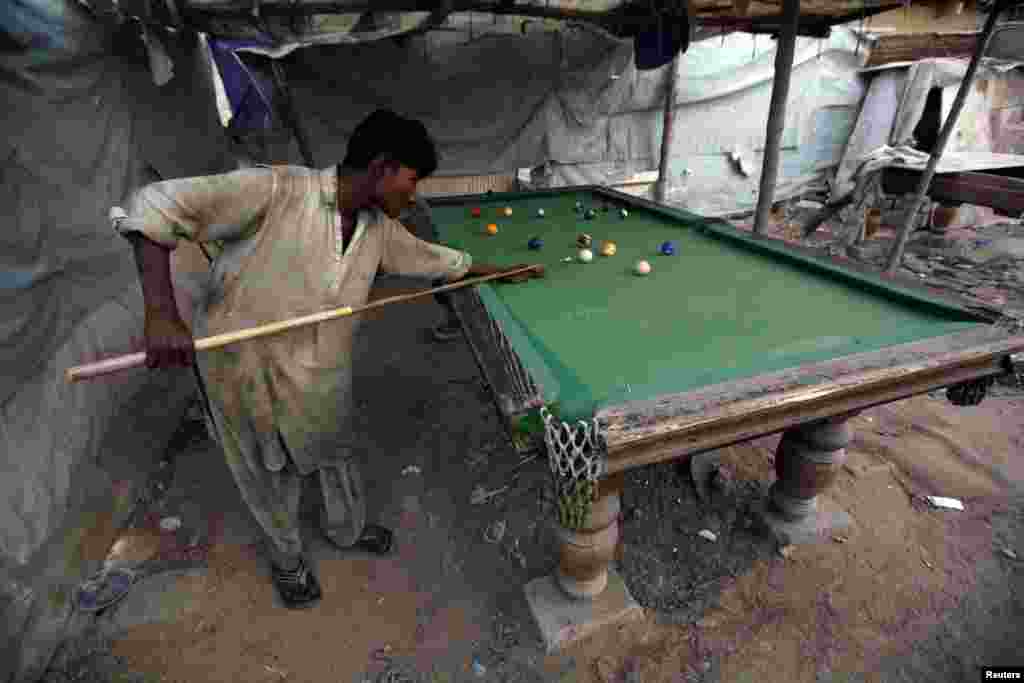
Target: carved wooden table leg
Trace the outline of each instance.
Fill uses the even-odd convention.
[[[622,472],[598,480],[597,499],[591,506],[591,512],[580,530],[566,529],[556,522],[555,527],[559,542],[559,565],[552,574],[535,579],[525,586],[527,602],[543,637],[548,652],[552,653],[612,625],[642,617],[643,611],[630,594],[622,577],[611,567],[620,533],[618,520],[621,496],[625,478]]]
[[[620,535],[618,519],[621,505],[621,494],[624,478],[620,473],[598,480],[598,499],[591,505],[591,509],[583,528],[576,530],[567,529],[558,524],[556,528],[559,544],[559,564],[556,574],[559,585],[572,599],[591,599],[604,591],[608,581],[608,568],[613,557]]]
[[[778,479],[771,488],[764,517],[769,526],[779,534],[781,541],[797,543],[810,542],[830,530],[834,531],[850,524],[850,518],[845,512],[829,510],[825,515],[820,509],[820,495],[832,487],[846,458],[846,448],[853,437],[849,421],[851,414],[789,429],[785,432],[776,452],[775,466]]]

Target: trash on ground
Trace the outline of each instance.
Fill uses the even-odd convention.
[[[952,509],[962,511],[965,509],[963,504],[959,500],[952,498],[932,496],[926,496],[926,500],[934,506],[938,508]]]
[[[474,657],[472,665],[473,669],[475,675],[480,676],[484,676],[487,671],[485,667]]]
[[[410,474],[421,474],[421,468],[415,465],[409,465],[402,470],[402,475],[406,476]]]
[[[479,505],[485,502],[491,498],[507,490],[510,487],[507,486],[488,492],[481,485],[477,485],[474,489],[471,495],[471,503],[474,505]]]
[[[492,523],[485,532],[484,536],[486,541],[493,544],[499,543],[502,539],[508,526],[504,520],[499,520]]]
[[[163,531],[170,532],[178,530],[182,526],[181,518],[172,516],[163,518],[160,523],[160,527]]]
[[[717,536],[709,530],[705,529],[698,532],[699,536],[711,542],[717,541]]]

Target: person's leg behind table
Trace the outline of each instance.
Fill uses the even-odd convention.
[[[266,438],[250,429],[239,435],[225,428],[218,408],[203,398],[209,434],[219,443],[242,498],[264,532],[272,580],[284,605],[289,608],[305,608],[316,604],[323,597],[319,581],[304,559],[300,529],[300,503],[304,477],[297,471],[278,432]],[[272,462],[284,464],[276,471],[266,466]]]
[[[417,198],[414,206],[408,208],[400,219],[402,223],[410,227],[412,232],[435,243],[440,240],[427,202],[421,198]],[[462,331],[449,293],[434,294],[435,299],[444,312],[444,318],[432,329],[432,335],[435,341],[446,342],[457,339]],[[434,288],[448,283],[442,279],[431,283]]]

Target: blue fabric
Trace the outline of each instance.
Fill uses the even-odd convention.
[[[5,0],[0,3],[0,29],[12,36],[17,42],[30,49],[63,49],[65,45],[65,27],[64,4],[59,0]]]
[[[254,47],[275,47],[271,41],[211,39],[209,42],[212,54],[225,88],[233,112],[232,128],[239,130],[265,130],[273,127],[274,117],[273,94],[274,90],[272,80],[248,68],[242,61],[237,52],[239,48]]]

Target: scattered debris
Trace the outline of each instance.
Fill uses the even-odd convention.
[[[847,537],[843,536],[837,536],[832,536],[832,540],[837,543],[842,544],[846,543],[849,539]]]
[[[287,673],[283,671],[268,665],[264,665],[264,668],[269,672],[277,676],[283,680],[287,678]]]
[[[163,531],[168,532],[177,531],[182,525],[181,519],[179,517],[171,516],[162,519],[160,523],[160,527]]]
[[[935,507],[940,508],[957,510],[962,511],[965,509],[963,504],[958,499],[933,496],[926,496],[925,499]]]
[[[711,542],[715,542],[717,540],[717,536],[709,530],[705,529],[698,532],[699,536]]]
[[[934,566],[927,560],[923,558],[922,557],[921,561],[924,566],[930,569],[934,569]]]
[[[476,676],[481,677],[485,675],[487,671],[485,667],[480,663],[478,659],[474,657],[472,664],[473,671]]]
[[[500,542],[504,536],[508,524],[503,520],[498,520],[489,525],[485,532],[484,537],[487,542],[492,544],[496,544]]]
[[[478,505],[482,504],[491,498],[507,490],[510,487],[506,486],[489,492],[480,485],[477,485],[474,489],[471,495],[471,503],[474,505]]]
[[[791,544],[789,545],[780,546],[778,550],[779,555],[785,559],[790,559],[792,555],[795,550],[795,546]]]
[[[402,475],[406,476],[410,474],[421,474],[421,468],[415,465],[409,465],[402,470]]]
[[[1017,554],[1009,548],[1002,548],[1002,554],[1006,557],[1010,559],[1015,560],[1018,558]]]

